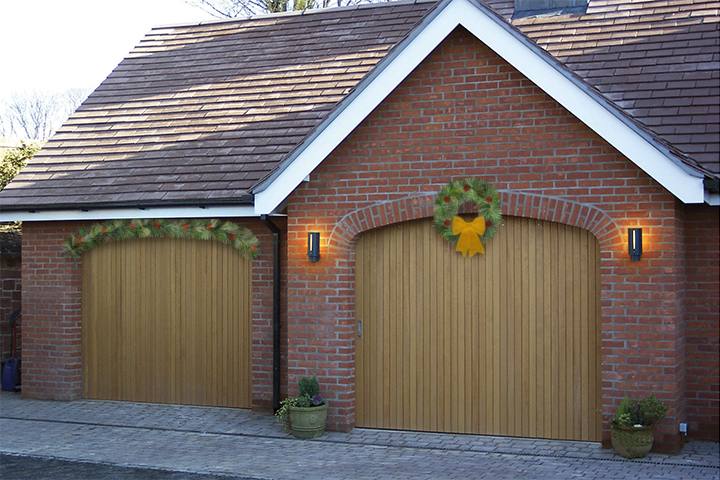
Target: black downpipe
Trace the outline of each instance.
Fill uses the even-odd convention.
[[[261,219],[273,234],[273,397],[272,401],[273,405],[273,410],[276,411],[280,408],[280,365],[281,360],[280,343],[280,312],[280,235],[281,231],[272,221],[267,215],[261,215]]]

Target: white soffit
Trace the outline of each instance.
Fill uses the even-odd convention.
[[[417,31],[412,39],[397,52],[392,52],[390,61],[377,67],[376,75],[365,85],[360,85],[357,92],[337,115],[319,129],[319,133],[305,146],[301,147],[295,157],[274,177],[261,184],[255,192],[255,214],[271,214],[292,192],[333,150],[345,138],[460,24],[510,64],[557,101],[677,197],[685,203],[701,203],[705,201],[703,178],[699,173],[694,175],[674,161],[621,118],[619,112],[613,112],[568,77],[554,63],[522,41],[502,20],[487,14],[476,4],[468,0],[450,0],[440,11],[429,13],[435,17]]]
[[[241,217],[257,217],[252,206],[214,206],[212,207],[169,207],[100,209],[86,210],[40,210],[36,212],[31,210],[20,211],[0,212],[0,221],[4,222],[17,221],[59,221],[84,220],[93,221],[113,219],[144,219],[167,218],[218,218]]]

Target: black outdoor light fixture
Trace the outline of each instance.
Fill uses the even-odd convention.
[[[642,250],[642,228],[628,228],[628,252],[631,258],[631,261],[637,261],[641,260]]]
[[[320,260],[320,232],[308,232],[308,257],[311,262],[316,262]]]

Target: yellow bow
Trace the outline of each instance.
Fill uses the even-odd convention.
[[[486,224],[483,216],[478,217],[469,223],[457,216],[452,219],[452,230],[454,235],[460,235],[457,244],[456,251],[461,252],[464,258],[469,251],[471,258],[475,253],[480,253],[484,254],[484,248],[479,237],[484,234]]]

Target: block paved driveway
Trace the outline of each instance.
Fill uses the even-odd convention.
[[[610,449],[602,449],[598,443],[358,429],[348,434],[329,432],[319,440],[296,440],[281,428],[272,415],[233,409],[83,400],[72,402],[24,400],[16,393],[3,392],[0,398],[0,451],[6,472],[27,460],[38,459],[35,463],[38,469],[44,469],[42,461],[68,468],[64,461],[82,462],[99,468],[123,466],[137,469],[137,475],[123,478],[232,478],[294,480],[298,478],[334,479],[465,479],[482,478],[505,479],[655,479],[718,479],[720,475],[720,449],[717,443],[691,441],[678,456],[651,454],[644,459],[628,460],[620,458]]]

